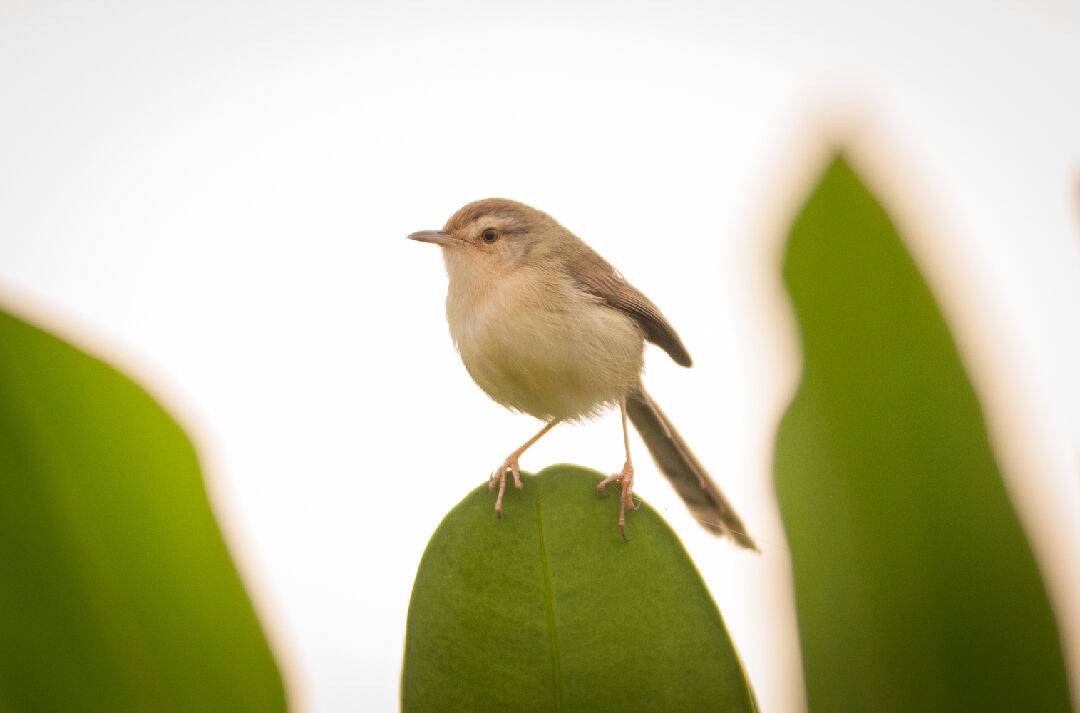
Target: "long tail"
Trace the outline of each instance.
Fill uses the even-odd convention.
[[[667,477],[678,494],[684,501],[693,515],[706,530],[720,537],[729,537],[740,546],[757,551],[757,547],[737,514],[661,409],[640,384],[627,397],[626,401],[629,418],[643,439],[659,469]]]

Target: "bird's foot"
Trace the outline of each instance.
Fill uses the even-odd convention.
[[[518,456],[515,454],[507,458],[499,468],[492,473],[489,482],[489,490],[494,490],[498,484],[498,494],[495,506],[495,513],[498,518],[502,518],[502,503],[506,484],[507,470],[512,473],[515,487],[518,489],[522,488],[519,469]]]
[[[597,491],[601,498],[605,496],[604,490],[609,483],[617,482],[621,485],[620,510],[618,525],[624,540],[628,540],[625,533],[625,515],[627,509],[635,510],[639,507],[633,502],[633,469],[632,465],[628,459],[621,472],[610,476],[601,481],[597,486]]]

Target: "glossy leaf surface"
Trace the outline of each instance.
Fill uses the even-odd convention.
[[[410,604],[402,684],[403,711],[418,711],[753,711],[755,706],[747,682],[717,608],[675,534],[647,503],[628,515],[626,543],[617,530],[618,486],[612,486],[608,498],[596,497],[599,474],[571,466],[553,466],[536,476],[524,475],[524,490],[508,489],[501,521],[493,513],[494,495],[485,485],[476,489],[449,513],[431,540],[421,562]]]

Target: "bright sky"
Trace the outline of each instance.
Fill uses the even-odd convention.
[[[637,489],[679,531],[717,600],[766,713],[797,711],[804,703],[786,549],[770,487],[773,428],[797,380],[796,343],[776,264],[783,232],[833,140],[842,141],[907,233],[946,310],[983,398],[1001,461],[1048,576],[1074,673],[1080,668],[1080,575],[1074,571],[1080,530],[1080,144],[1080,4],[1073,2],[561,2],[444,4],[433,2],[180,2],[6,0],[0,9],[0,302],[107,358],[143,382],[182,420],[201,450],[217,512],[284,666],[294,704],[310,713],[395,709],[408,596],[423,547],[443,515],[540,424],[500,409],[472,384],[452,348],[443,317],[445,277],[437,249],[404,240],[414,230],[439,227],[460,204],[489,195],[515,198],[547,211],[594,246],[664,310],[695,357],[689,372],[651,348],[646,383],[735,503],[765,552],[750,556],[701,533],[636,441]],[[622,463],[618,419],[612,416],[586,426],[558,428],[522,460],[526,470],[566,461],[614,472]]]

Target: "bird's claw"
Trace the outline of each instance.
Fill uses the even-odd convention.
[[[511,457],[506,460],[497,470],[493,472],[489,480],[489,490],[494,490],[497,483],[499,490],[495,505],[495,512],[497,517],[501,519],[502,515],[502,503],[506,485],[506,481],[507,471],[512,472],[515,488],[520,490],[523,486],[520,477],[519,463],[517,457]]]
[[[624,541],[628,541],[625,531],[625,513],[628,508],[632,511],[636,511],[640,505],[634,502],[633,495],[633,468],[628,459],[621,472],[610,476],[602,480],[597,486],[597,492],[600,497],[606,497],[605,488],[611,482],[618,482],[622,490],[620,494],[620,508],[618,525]]]

